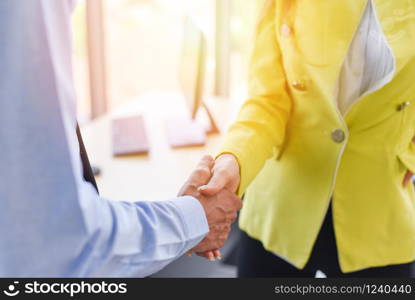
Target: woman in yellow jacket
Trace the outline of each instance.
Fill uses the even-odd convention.
[[[240,248],[239,275],[252,277],[281,276],[314,276],[316,270],[320,269],[329,276],[395,276],[410,277],[411,264],[415,259],[415,193],[410,180],[415,168],[415,145],[412,141],[415,133],[415,0],[269,0],[259,23],[250,69],[249,98],[242,107],[238,118],[227,133],[221,153],[217,158],[210,183],[200,189],[207,194],[214,194],[224,187],[246,196],[239,223],[243,233]]]

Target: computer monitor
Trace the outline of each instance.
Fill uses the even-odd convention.
[[[210,123],[210,133],[218,132],[219,131],[215,121],[209,109],[203,100],[204,94],[205,79],[207,60],[207,44],[205,34],[190,17],[186,17],[184,21],[184,31],[182,51],[180,65],[180,85],[192,118],[195,119],[199,109],[204,108],[208,116]]]
[[[184,33],[182,51],[181,55],[179,75],[180,85],[192,118],[195,119],[199,108],[201,107],[203,94],[206,65],[206,40],[203,33],[188,16],[184,22]]]
[[[203,99],[204,95],[204,88],[207,58],[207,44],[205,36],[203,32],[189,16],[184,20],[184,32],[182,49],[180,61],[179,78],[182,95],[183,95],[189,114],[188,116],[184,115],[178,118],[169,119],[167,126],[169,142],[172,147],[180,147],[204,145],[206,138],[206,133],[215,133],[219,132],[218,128],[212,114]],[[202,106],[205,110],[208,118],[209,124],[203,124],[196,119],[198,113]]]

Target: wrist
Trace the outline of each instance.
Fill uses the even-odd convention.
[[[223,163],[231,167],[232,169],[232,170],[236,171],[237,174],[239,174],[240,170],[240,166],[237,158],[234,154],[230,153],[223,153],[216,158],[215,162],[218,163]]]
[[[217,157],[215,163],[215,168],[217,165],[218,169],[225,169],[231,178],[230,183],[228,186],[232,192],[236,192],[236,191],[239,187],[241,179],[241,171],[239,161],[237,157],[234,154],[230,153],[223,153]]]
[[[205,208],[200,201],[200,200],[192,196],[182,196],[168,202],[172,203],[177,209],[180,213],[183,222],[187,232],[188,237],[192,238],[196,236],[202,236],[206,235],[209,231],[209,225],[207,216]]]

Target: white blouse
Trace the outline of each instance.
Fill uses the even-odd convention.
[[[395,68],[395,60],[377,17],[373,0],[369,0],[365,12],[358,29],[355,35],[341,71],[338,88],[337,103],[340,111],[344,116],[353,103],[366,94],[376,91],[385,85],[392,79]]]

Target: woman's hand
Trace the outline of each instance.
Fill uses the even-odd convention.
[[[235,157],[231,154],[222,154],[215,160],[215,164],[212,170],[212,176],[208,184],[200,187],[199,191],[207,196],[211,196],[217,194],[221,190],[225,188],[234,193],[236,193],[239,186],[240,180],[240,170],[239,165]]]
[[[223,189],[226,189],[235,194],[239,186],[240,180],[240,168],[238,163],[235,157],[231,154],[223,154],[218,157],[215,161],[214,166],[212,170],[212,176],[208,184],[200,187],[199,190],[201,193],[207,196],[212,196],[218,193]],[[205,252],[203,253],[197,253],[197,255],[204,257],[212,261],[216,258],[221,260],[221,253],[219,249]]]

